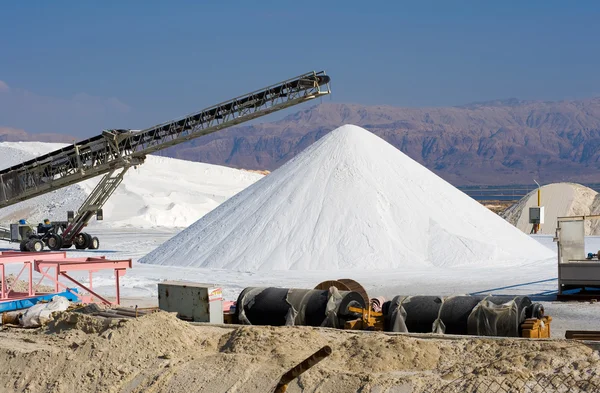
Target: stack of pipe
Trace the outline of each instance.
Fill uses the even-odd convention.
[[[521,325],[526,318],[542,318],[544,313],[543,306],[538,303],[532,303],[528,297],[522,296],[452,296],[448,297],[432,296],[396,296],[393,300],[384,304],[383,309],[384,315],[390,315],[399,304],[405,314],[404,320],[408,332],[421,333],[439,333],[463,335],[483,335],[520,336]],[[490,326],[494,323],[498,326]]]
[[[390,302],[381,297],[369,299],[364,291],[341,290],[334,286],[327,286],[338,281],[319,283],[320,288],[328,287],[328,289],[260,288],[253,287],[245,288],[237,299],[235,310],[237,321],[243,324],[280,326],[287,325],[322,326],[344,328],[345,322],[360,318],[363,314],[351,312],[350,307],[373,310],[384,314],[384,330],[396,332],[433,333],[514,337],[521,336],[523,322],[529,318],[541,319],[544,315],[543,306],[524,296],[396,296]]]
[[[265,288],[248,287],[241,292],[236,303],[236,315],[239,323],[245,324],[278,326],[289,325],[316,326],[343,327],[346,320],[356,319],[357,316],[349,311],[349,307],[365,308],[366,305],[362,296],[358,292],[350,291],[339,291],[333,287],[328,290],[283,288],[277,288],[273,287]]]

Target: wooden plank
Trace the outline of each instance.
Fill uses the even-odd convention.
[[[596,341],[600,341],[600,331],[574,331],[568,330],[565,334],[565,338],[569,339],[584,340]]]

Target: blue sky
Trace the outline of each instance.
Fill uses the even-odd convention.
[[[142,128],[183,115],[232,97],[308,71],[325,69],[332,77],[332,101],[403,106],[445,106],[501,98],[556,100],[600,96],[600,1],[411,1],[368,2],[266,1],[257,2],[221,1],[131,1],[76,1],[2,2],[0,15],[0,127],[22,128],[29,132],[51,132],[90,137],[105,128]]]

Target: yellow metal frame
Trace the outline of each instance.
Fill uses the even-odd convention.
[[[527,338],[550,338],[551,331],[550,326],[552,319],[550,316],[545,316],[540,319],[534,318],[527,319],[521,324],[522,330],[522,337]]]
[[[369,308],[348,307],[348,310],[353,313],[361,313],[361,318],[349,321],[345,323],[344,329],[353,330],[367,330],[384,331],[384,316],[382,312],[373,311]]]

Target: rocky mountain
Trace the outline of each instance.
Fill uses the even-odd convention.
[[[455,185],[481,184],[531,184],[534,178],[545,183],[557,181],[600,183],[600,98],[554,102],[510,100],[500,100],[455,107],[423,108],[404,108],[388,106],[367,106],[352,104],[326,103],[307,108],[274,122],[231,128],[170,149],[160,154],[185,159],[254,170],[274,170],[330,131],[344,124],[356,124],[371,131]],[[29,135],[19,130],[0,128],[0,140],[72,141],[71,137],[52,135]]]
[[[555,181],[600,182],[600,97],[582,100],[553,102],[523,101],[514,99],[470,104],[458,107],[426,108],[407,108],[329,103],[321,104],[290,115],[277,122],[232,128],[171,149],[166,154],[180,158],[250,169],[276,169],[316,140],[342,124],[356,124],[371,131],[455,185],[488,184],[532,183],[534,178],[545,183]]]
[[[7,127],[0,127],[0,142],[34,141],[64,143],[71,143],[77,139],[69,135],[55,134],[50,133],[44,134],[30,134],[23,130]]]

